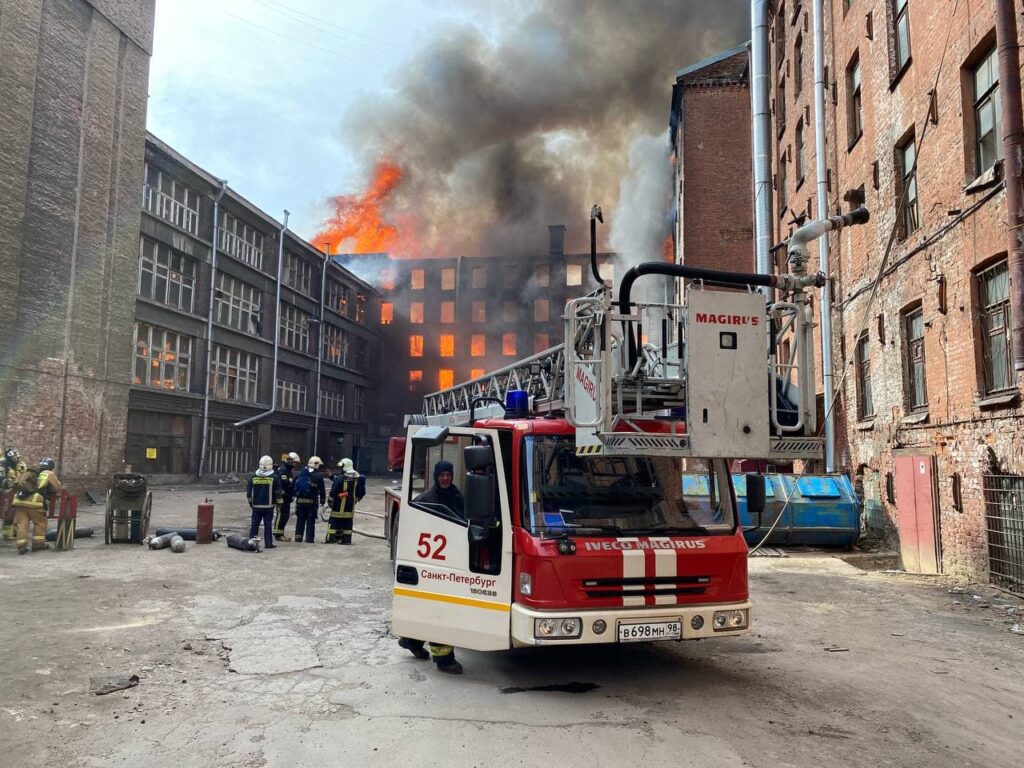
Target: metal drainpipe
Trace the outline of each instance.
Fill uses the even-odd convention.
[[[315,415],[312,455],[318,455],[318,449],[319,426],[321,411],[321,379],[324,330],[324,313],[325,289],[328,265],[331,259],[329,242],[327,242],[325,256],[322,267],[317,347],[316,384],[316,392]]]
[[[772,228],[771,139],[771,123],[769,94],[770,80],[769,35],[770,8],[769,0],[751,0],[751,83],[754,196],[756,272],[766,274],[774,271],[770,250],[772,243]],[[766,287],[764,292],[770,301],[774,299],[774,290]]]
[[[819,269],[826,278],[821,290],[821,308],[820,317],[822,365],[825,411],[824,440],[825,468],[828,473],[835,472],[835,424],[834,411],[831,406],[834,395],[832,348],[829,238],[827,233],[823,233],[818,239]],[[819,221],[828,218],[828,177],[826,164],[825,109],[826,85],[824,75],[824,37],[823,0],[813,0],[814,65],[814,92],[817,207]]]
[[[284,220],[279,233],[279,243],[277,273],[275,291],[275,327],[273,353],[272,392],[272,402],[269,410],[235,423],[234,427],[243,426],[271,415],[276,411],[277,398],[276,393],[276,386],[278,370],[280,325],[282,276],[284,249],[284,237],[288,224],[290,212],[284,209]]]
[[[1010,292],[1013,366],[1015,371],[1024,371],[1024,118],[1022,114],[1022,100],[1015,2],[1011,0],[995,0],[995,25],[998,50],[999,88],[1002,102],[1001,113],[1002,127],[1003,167],[1005,182],[1009,240],[1008,263],[1010,279]]]
[[[213,225],[211,243],[211,265],[208,316],[206,334],[206,385],[204,391],[203,416],[200,457],[196,475],[197,479],[201,477],[205,467],[208,445],[210,392],[211,386],[209,373],[212,363],[212,339],[217,269],[219,214],[219,201],[226,192],[228,181],[218,180],[220,187],[214,198],[213,213]]]

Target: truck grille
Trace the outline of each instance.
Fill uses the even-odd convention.
[[[704,594],[711,582],[711,576],[663,576],[661,577],[637,577],[585,579],[582,583],[582,588],[587,597],[593,599],[650,596],[676,596]]]

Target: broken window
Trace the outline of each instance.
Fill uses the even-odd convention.
[[[441,334],[439,341],[440,357],[454,357],[455,342],[455,338],[453,334]]]
[[[412,290],[421,290],[424,288],[425,280],[425,274],[423,269],[412,269],[410,275],[410,286]]]
[[[415,392],[419,391],[423,378],[423,370],[410,370],[408,378],[409,386],[409,391]]]
[[[409,351],[410,357],[423,357],[423,335],[410,335],[409,340]]]
[[[136,345],[136,352],[134,384],[169,390],[189,391],[190,368],[192,344],[192,338],[145,324],[139,323],[135,325]]]
[[[442,390],[450,388],[454,386],[454,373],[453,369],[440,369],[438,373],[438,388]]]
[[[507,333],[502,336],[502,353],[506,356],[512,356],[516,355],[516,334],[512,333]]]
[[[409,316],[411,324],[424,324],[424,302],[412,302],[410,305],[410,311]]]
[[[454,301],[442,301],[440,308],[440,323],[450,324],[455,322],[455,305]]]
[[[441,290],[455,290],[455,268],[442,268],[441,273]]]
[[[381,325],[388,325],[392,323],[393,319],[393,304],[389,302],[382,302],[381,307],[380,321]]]
[[[186,312],[192,312],[194,308],[194,290],[196,275],[196,261],[144,237],[140,240],[140,263],[138,295]]]
[[[472,357],[481,357],[485,355],[485,334],[474,334],[471,336],[470,353]]]
[[[474,301],[472,304],[472,323],[482,323],[486,322],[486,302],[482,301]]]

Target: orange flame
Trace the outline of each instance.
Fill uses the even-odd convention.
[[[376,166],[368,189],[361,194],[340,195],[330,200],[335,212],[323,225],[312,241],[316,247],[336,253],[386,253],[409,256],[418,255],[417,234],[420,230],[419,222],[411,216],[387,212],[388,202],[405,177],[405,170],[397,163],[383,159]]]
[[[662,251],[664,260],[670,263],[674,263],[675,259],[674,240],[671,234],[668,234],[664,240],[662,246]]]

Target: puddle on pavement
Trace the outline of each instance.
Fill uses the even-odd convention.
[[[509,694],[535,691],[544,692],[558,692],[574,694],[581,694],[588,693],[601,687],[597,684],[580,682],[572,682],[563,684],[555,684],[527,687],[506,687],[499,690],[503,694]]]

